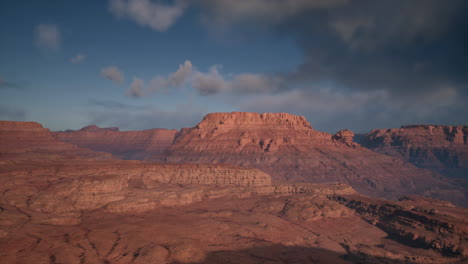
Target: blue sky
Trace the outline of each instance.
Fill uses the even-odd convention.
[[[0,2],[0,120],[36,121],[53,130],[74,129],[93,123],[102,126],[118,126],[125,130],[159,127],[174,128],[193,126],[207,113],[230,111],[287,112],[306,116],[314,128],[331,132],[348,127],[359,132],[373,128],[392,127],[414,123],[467,124],[467,63],[465,58],[468,39],[462,29],[468,24],[462,15],[467,5],[461,0],[442,5],[438,1],[384,1],[378,6],[369,1],[321,0],[249,1],[207,0],[191,1],[121,0],[99,1],[32,1],[20,0]]]

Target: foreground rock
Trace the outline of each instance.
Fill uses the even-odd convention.
[[[341,184],[267,185],[269,178],[256,170],[250,170],[250,181],[234,180],[244,176],[237,172],[248,169],[229,167],[224,170],[237,184],[231,184],[227,181],[211,182],[200,181],[204,184],[184,184],[193,180],[193,171],[208,169],[201,174],[210,176],[211,166],[148,165],[144,173],[128,170],[114,175],[124,166],[109,173],[103,160],[99,169],[91,170],[92,163],[83,163],[84,172],[77,172],[74,166],[54,166],[50,164],[43,168],[26,169],[27,173],[13,170],[2,171],[0,178],[5,180],[0,186],[0,235],[1,263],[228,263],[461,263],[467,258],[466,225],[467,210],[440,203],[423,207],[409,199],[401,204],[360,196],[351,187]],[[179,169],[177,184],[166,182],[171,175],[170,167]],[[425,243],[409,243],[408,238],[419,238]],[[222,166],[214,174],[221,176]],[[181,174],[182,169],[190,172]]]
[[[449,183],[435,174],[398,159],[372,151],[352,142],[353,133],[346,129],[334,135],[314,130],[304,117],[281,113],[277,114],[267,113],[263,114],[234,112],[209,114],[196,127],[183,129],[177,134],[173,144],[165,154],[153,156],[150,160],[172,163],[226,163],[257,168],[270,174],[275,182],[342,182],[350,185],[357,190],[365,194],[395,199],[404,194],[421,194],[450,200],[462,204],[466,203],[466,191]]]
[[[161,153],[167,149],[173,142],[177,130],[157,129],[153,129],[141,131],[119,131],[118,128],[102,128],[92,125],[83,128],[77,131],[54,132],[54,135],[57,140],[73,144],[85,148],[97,151],[101,151],[111,153],[118,158],[142,160],[149,156]]]
[[[468,179],[468,126],[448,126],[426,125],[414,125],[412,126],[403,126],[399,129],[385,129],[373,130],[369,133],[364,135],[360,138],[360,143],[364,146],[378,152],[393,156],[412,163],[419,167],[428,169],[452,177],[460,177]]]

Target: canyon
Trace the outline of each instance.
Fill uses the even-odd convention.
[[[0,122],[0,263],[168,263],[172,264],[205,263],[462,263],[468,259],[468,209],[456,207],[453,203],[462,204],[467,190],[452,184],[436,172],[430,172],[397,158],[374,152],[353,141],[354,134],[346,129],[333,135],[314,130],[305,118],[287,114],[218,113],[208,115],[197,126],[179,131],[156,129],[141,131],[119,131],[115,128],[86,127],[77,131],[52,132],[35,122]]]
[[[467,198],[464,189],[452,184],[438,174],[419,168],[408,162],[372,151],[353,142],[354,133],[348,130],[343,130],[333,135],[315,130],[305,118],[285,113],[267,113],[263,114],[239,112],[208,114],[199,124],[192,128],[185,128],[168,136],[168,130],[159,140],[148,142],[148,137],[142,137],[140,142],[134,140],[142,133],[164,131],[160,129],[155,130],[124,132],[111,131],[94,127],[93,131],[87,132],[82,130],[68,133],[60,132],[54,133],[57,139],[80,146],[99,151],[107,151],[117,156],[123,152],[134,153],[128,156],[138,157],[142,160],[176,164],[190,163],[231,164],[259,169],[271,175],[274,183],[289,183],[308,182],[312,183],[331,182],[340,182],[348,184],[360,192],[369,195],[393,199],[405,194],[428,195],[437,198],[446,199],[465,206]],[[141,146],[142,141],[158,151],[146,151],[139,147],[136,152],[133,146]],[[119,150],[101,147],[108,142],[119,142]]]

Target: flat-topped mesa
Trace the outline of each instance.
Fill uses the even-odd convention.
[[[296,130],[305,129],[311,131],[312,127],[305,117],[284,113],[263,113],[263,114],[247,112],[232,112],[230,113],[211,113],[206,115],[202,121],[197,127],[207,129],[205,128],[221,127],[226,129],[231,128],[235,128],[240,126],[244,128],[253,128],[266,127],[279,126],[279,128],[287,128]]]
[[[206,115],[204,119],[195,127],[182,129],[177,135],[174,143],[173,148],[192,150],[202,150],[206,149],[215,150],[235,149],[238,152],[275,152],[281,147],[289,147],[318,142],[327,143],[331,143],[331,135],[326,133],[313,130],[311,125],[304,117],[283,113],[266,113],[262,114],[245,112],[233,112],[229,113],[215,113]]]
[[[140,131],[121,131],[117,128],[102,128],[92,125],[83,128],[77,131],[55,132],[54,135],[58,140],[76,145],[80,147],[91,149],[97,151],[109,152],[118,157],[126,159],[143,159],[147,156],[161,153],[171,145],[178,130],[158,129],[152,129]]]

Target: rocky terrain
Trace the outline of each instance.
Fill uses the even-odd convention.
[[[69,130],[62,132],[54,132],[53,134],[56,139],[82,147],[97,151],[101,151],[111,153],[115,156],[124,159],[143,160],[149,156],[161,153],[171,145],[178,130],[157,129],[153,129],[141,131],[121,131],[117,128],[100,128],[94,125],[91,125],[76,131]]]
[[[448,126],[426,125],[414,125],[410,126],[403,126],[399,129],[381,129],[373,130],[369,133],[361,136],[358,143],[375,151],[395,157],[412,163],[419,167],[428,169],[452,177],[468,178],[468,126]]]
[[[0,162],[0,263],[113,263],[168,263],[172,264],[219,263],[463,263],[468,260],[468,210],[456,207],[448,202],[412,196],[406,196],[399,201],[390,201],[364,196],[345,183],[280,183],[262,170],[245,166],[212,163],[186,164],[162,164],[140,161],[118,160],[107,154],[84,149],[60,142],[38,123],[2,122],[0,126],[1,155]],[[289,116],[270,116],[264,118],[282,122],[285,127],[304,126],[296,135],[284,128],[270,132],[276,136],[288,134],[296,139],[311,137],[318,146],[357,149],[362,147],[350,141],[351,131],[342,131],[335,136],[313,131],[304,118],[296,117],[289,124]],[[179,132],[176,142],[191,134],[191,129]],[[298,143],[285,142],[286,149],[300,148]],[[244,145],[247,151],[258,152],[250,141]],[[265,153],[270,147],[257,146]],[[276,151],[284,149],[281,142]],[[230,139],[226,136],[226,144],[230,144]],[[107,132],[119,132],[114,129]]]
[[[171,163],[224,163],[257,168],[271,175],[275,183],[290,182],[340,182],[348,184],[360,192],[369,195],[394,199],[404,194],[413,194],[428,195],[453,201],[464,205],[467,199],[465,190],[455,186],[439,175],[419,168],[405,161],[369,150],[353,142],[353,133],[348,130],[341,131],[334,135],[314,130],[304,117],[283,113],[277,114],[267,113],[263,114],[234,112],[208,114],[196,127],[183,129],[176,135],[174,142],[164,153],[153,156],[148,160]]]

